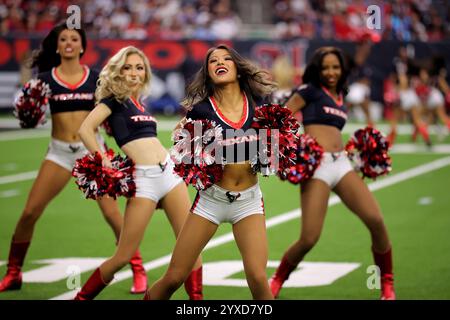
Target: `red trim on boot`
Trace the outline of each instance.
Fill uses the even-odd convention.
[[[387,138],[387,139],[389,143],[389,147],[392,147],[396,139],[397,135],[397,133],[395,129],[393,129],[389,134]]]
[[[392,248],[383,253],[377,253],[372,247],[372,251],[375,263],[380,269],[381,291],[381,300],[395,300],[396,298],[394,288],[393,266],[392,255]]]
[[[271,278],[269,282],[270,288],[274,298],[277,298],[284,282],[288,279],[292,271],[296,269],[297,265],[295,265],[289,262],[285,254],[282,259],[275,273]]]
[[[11,290],[17,290],[21,288],[22,282],[22,274],[21,269],[29,246],[31,241],[21,242],[14,242],[14,236],[11,242],[9,255],[8,259],[7,270],[5,277],[0,281],[0,292]]]
[[[424,124],[423,126],[417,127],[418,132],[421,134],[424,140],[427,144],[430,144],[431,142],[429,136],[429,135],[426,124],[425,126]]]
[[[396,300],[396,297],[394,287],[394,281],[393,274],[384,274],[381,278],[381,300]]]
[[[143,261],[141,256],[139,250],[137,250],[133,257],[130,259],[130,263],[133,274],[133,285],[130,291],[131,293],[136,294],[141,294],[145,292],[147,288],[147,277],[146,272],[143,266]]]
[[[22,274],[20,271],[17,273],[8,271],[2,280],[0,282],[0,292],[8,291],[13,290],[17,290],[21,289],[22,281]]]
[[[101,274],[100,268],[97,268],[91,276],[83,287],[78,293],[74,299],[75,300],[93,300],[108,284],[103,281]]]
[[[186,291],[189,296],[190,301],[191,300],[203,300],[203,296],[202,275],[202,266],[197,269],[192,271],[189,275],[187,279],[185,280],[184,285]]]

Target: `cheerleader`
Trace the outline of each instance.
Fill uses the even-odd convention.
[[[135,177],[136,189],[136,195],[128,200],[124,217],[124,222],[117,249],[113,256],[104,262],[91,276],[81,290],[76,296],[74,300],[92,300],[109,283],[113,280],[113,275],[124,266],[136,250],[144,235],[145,230],[159,201],[166,213],[176,236],[178,235],[189,211],[190,201],[186,186],[181,179],[173,173],[173,164],[167,151],[157,138],[157,121],[143,106],[140,101],[143,95],[147,91],[151,78],[150,65],[146,56],[137,48],[130,46],[122,49],[110,59],[100,74],[98,86],[95,93],[98,104],[83,122],[79,131],[81,139],[90,152],[100,152],[103,157],[103,166],[111,167],[110,161],[102,151],[101,146],[96,139],[95,130],[101,123],[107,119],[111,128],[115,141],[121,149],[136,165]],[[193,270],[185,282],[186,290],[192,300],[202,300],[202,270],[199,251],[192,264]]]
[[[332,189],[341,199],[346,206],[360,218],[369,230],[372,238],[372,250],[375,262],[381,272],[381,299],[395,299],[392,266],[391,245],[379,206],[364,182],[353,169],[351,164],[345,153],[341,132],[347,118],[347,110],[343,102],[347,72],[342,52],[338,49],[333,47],[322,47],[316,51],[303,76],[303,84],[286,104],[293,113],[301,109],[303,116],[303,123],[306,133],[314,137],[323,148],[325,152],[321,163],[315,172],[312,178],[301,185],[302,228],[300,238],[291,245],[285,253],[279,266],[270,281],[270,285],[273,295],[277,297],[283,284],[308,252],[312,249],[319,239],[325,218],[330,193]]]
[[[82,157],[88,152],[81,141],[78,132],[80,125],[94,106],[94,95],[98,73],[84,65],[80,64],[80,59],[86,50],[87,41],[84,29],[68,29],[64,23],[55,27],[43,41],[40,51],[33,58],[32,67],[37,67],[39,72],[38,78],[48,84],[53,94],[49,100],[52,122],[51,139],[46,157],[42,163],[37,177],[30,192],[24,209],[18,222],[13,236],[9,253],[8,266],[6,275],[0,283],[0,291],[20,289],[22,284],[22,274],[21,269],[29,246],[31,241],[35,225],[49,203],[64,188],[71,178],[71,172],[76,160]],[[118,240],[122,226],[122,218],[116,201],[110,198],[105,198],[97,201],[104,217],[113,230]],[[139,252],[135,251],[129,260],[133,273],[133,282],[132,293],[143,293],[148,285],[145,270],[142,265],[142,259]],[[96,132],[96,138],[104,151],[104,142],[101,136]]]
[[[234,50],[224,45],[219,45],[208,50],[204,63],[187,90],[187,96],[181,104],[189,110],[185,118],[194,120],[205,119],[210,120],[221,126],[224,135],[221,145],[226,162],[221,180],[207,189],[199,191],[191,208],[191,212],[177,240],[168,270],[147,292],[145,299],[169,299],[174,292],[183,283],[194,263],[196,258],[212,237],[221,223],[228,222],[232,224],[234,237],[242,257],[247,281],[254,299],[273,299],[268,284],[266,273],[268,253],[263,199],[256,174],[253,173],[248,160],[251,158],[249,141],[258,141],[251,133],[245,139],[241,139],[247,130],[251,128],[255,106],[261,102],[261,98],[270,95],[274,84],[268,80],[268,74],[259,69],[243,58]],[[237,149],[246,150],[245,154],[233,152]]]
[[[349,57],[349,84],[348,93],[345,97],[345,102],[350,112],[354,107],[360,106],[366,118],[367,125],[374,128],[374,122],[370,112],[371,96],[371,92],[370,88],[371,84],[372,69],[367,64],[367,59],[371,52],[372,45],[369,40],[363,40],[357,44],[355,55],[353,57]]]
[[[417,67],[415,62],[408,58],[406,48],[402,47],[399,50],[399,56],[394,59],[395,71],[396,69],[398,83],[399,105],[401,110],[410,116],[414,129],[412,137],[414,141],[418,133],[422,136],[427,146],[431,146],[431,140],[429,136],[427,123],[421,117],[421,112],[422,104],[415,90],[414,85],[415,79],[411,76]],[[393,142],[396,135],[396,121],[394,121],[394,125],[392,126],[389,140]]]
[[[419,74],[415,82],[413,83],[415,91],[425,109],[425,115],[435,117],[440,120],[442,124],[446,125],[447,130],[450,130],[450,120],[449,116],[445,113],[445,98],[443,93],[438,89],[439,85],[439,79],[440,75],[433,77],[430,74],[427,68],[422,65],[419,70]],[[445,68],[440,72],[445,75]]]

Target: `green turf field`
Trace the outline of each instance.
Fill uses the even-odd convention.
[[[450,299],[450,199],[449,195],[450,163],[422,174],[411,175],[409,169],[416,168],[443,158],[448,159],[450,154],[429,152],[393,153],[393,172],[387,177],[390,182],[374,191],[383,211],[393,244],[395,280],[398,299]],[[292,286],[281,291],[280,299],[378,299],[379,291],[367,289],[367,281],[370,275],[365,271],[372,264],[369,233],[362,223],[341,204],[332,198],[322,236],[317,246],[311,251]],[[37,262],[44,259],[87,258],[106,258],[113,253],[115,240],[109,227],[104,220],[95,202],[84,199],[72,181],[48,207],[36,227],[32,244],[29,249],[24,268],[25,272],[35,271],[39,278],[39,269],[50,266],[50,262]],[[0,147],[3,155],[0,161],[0,276],[5,273],[10,240],[33,180],[29,178],[17,182],[18,174],[36,171],[45,155],[49,138],[36,135],[36,137],[10,140],[0,140]],[[296,208],[299,215],[299,191],[297,187],[271,177],[260,179],[265,201],[268,229],[270,265],[275,265],[288,245],[299,236],[300,222],[299,217],[277,224],[276,218]],[[251,299],[251,294],[245,284],[244,272],[239,268],[240,256],[234,241],[225,239],[222,243],[216,243],[204,251],[203,258],[211,273],[205,272],[204,294],[206,299]],[[174,244],[174,236],[162,211],[157,211],[149,225],[141,247],[141,252],[147,265],[149,282],[153,282],[162,275],[167,265],[168,257]],[[0,299],[51,299],[69,292],[65,268],[47,273],[59,276],[59,280],[42,283],[37,282],[25,283],[20,291],[0,293]],[[142,299],[141,295],[128,294],[132,282],[127,268],[116,276],[126,278],[115,283],[102,292],[98,299]],[[224,269],[238,266],[236,270],[222,279],[213,276],[214,263],[229,261],[228,267],[218,267]],[[310,280],[324,281],[334,274],[338,266],[353,266],[328,284],[306,286]],[[231,230],[230,225],[221,225],[216,237],[227,235]],[[160,138],[166,146],[170,145],[169,132],[160,132]],[[183,288],[174,295],[174,299],[187,299]],[[403,181],[395,182],[394,176],[402,172],[407,172]],[[410,136],[400,136],[397,143],[410,143]],[[450,145],[450,137],[438,141],[433,137],[436,143]],[[92,271],[81,273],[81,282],[84,283]],[[150,263],[165,256],[161,263]],[[267,272],[270,276],[274,270],[269,266]],[[114,141],[108,140],[109,146],[115,146]],[[124,207],[124,202],[121,198],[119,206]],[[329,263],[326,267],[317,263]],[[190,188],[192,198],[195,191]]]

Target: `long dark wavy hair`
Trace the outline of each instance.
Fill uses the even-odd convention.
[[[267,96],[276,89],[276,83],[271,80],[271,77],[269,72],[258,67],[247,59],[241,56],[238,52],[224,44],[208,49],[203,65],[195,75],[192,82],[186,87],[186,97],[182,100],[181,105],[188,110],[197,103],[216,93],[218,88],[214,84],[208,73],[208,60],[213,51],[219,49],[223,49],[228,51],[236,66],[240,88],[244,91],[249,98],[253,99],[263,98]]]
[[[37,67],[39,73],[48,71],[57,66],[61,64],[61,59],[60,55],[56,52],[57,48],[58,38],[60,34],[63,30],[68,29],[65,22],[63,22],[54,27],[44,39],[41,44],[40,49],[34,52],[31,62],[31,68]],[[86,51],[87,43],[86,32],[82,29],[73,29],[78,32],[81,38],[83,53],[80,54],[80,59]]]
[[[320,47],[315,51],[311,60],[308,64],[305,70],[302,78],[304,85],[308,83],[320,88],[320,86],[325,85],[325,83],[321,76],[322,65],[325,55],[332,54],[336,55],[340,63],[341,69],[342,70],[341,75],[338,81],[336,90],[338,94],[341,93],[344,95],[346,95],[348,91],[347,84],[347,79],[349,72],[348,68],[347,61],[343,53],[339,48],[333,47]]]

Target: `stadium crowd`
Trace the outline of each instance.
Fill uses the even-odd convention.
[[[374,0],[369,2],[362,0],[266,0],[272,3],[274,9],[271,23],[275,26],[275,32],[270,35],[279,38],[290,38],[295,37],[333,39],[354,41],[360,38],[366,22],[366,7],[375,4],[380,6],[382,19],[382,29],[374,31],[372,35],[373,40],[389,39],[407,41],[438,41],[450,36],[450,5],[448,1],[438,0],[400,0],[388,1]],[[241,27],[245,22],[245,12],[239,12],[237,0],[123,0],[119,1],[107,0],[81,0],[76,2],[83,14],[82,20],[90,37],[137,39],[153,38],[170,39],[193,38],[206,40],[219,38],[224,39],[237,38],[240,34]],[[0,35],[44,35],[66,15],[65,8],[74,3],[66,0],[57,1],[41,0],[0,0]]]
[[[168,39],[195,38],[200,39],[233,38],[238,32],[241,21],[236,12],[231,6],[230,0],[146,0],[127,1],[97,0],[92,1],[82,0],[76,2],[82,13],[82,21],[90,37],[135,39],[156,38]],[[66,15],[65,8],[74,3],[65,0],[61,1],[17,1],[1,0],[0,8],[1,34],[26,35],[35,34],[40,35],[45,34]]]
[[[427,41],[438,41],[450,36],[450,28],[448,22],[450,18],[450,5],[448,1],[428,0],[399,0],[387,1],[373,0],[369,1],[357,0],[274,0],[274,23],[280,37],[284,38],[297,37],[345,40],[359,40],[366,25],[367,9],[368,5],[379,5],[382,23],[380,32],[374,34],[376,40]]]

